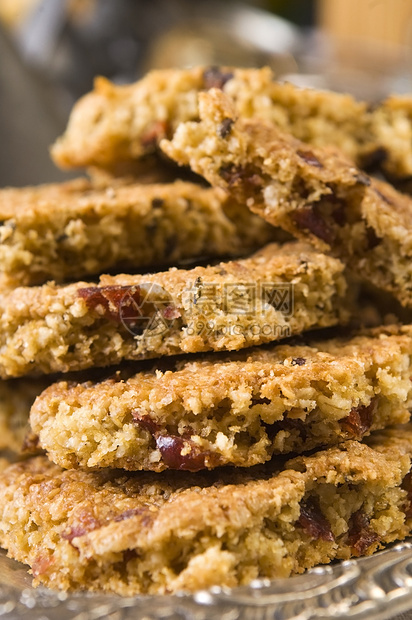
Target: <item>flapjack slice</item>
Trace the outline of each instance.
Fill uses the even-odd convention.
[[[362,172],[338,150],[332,147],[310,147],[266,121],[239,117],[231,99],[219,90],[213,89],[208,93],[199,94],[201,121],[181,124],[170,141],[163,140],[162,147],[170,157],[200,173],[214,186],[220,186],[269,222],[326,251],[331,251],[353,269],[357,275],[379,288],[391,293],[405,306],[412,306],[412,199],[396,190],[390,185],[372,178]]]
[[[398,430],[374,434],[364,443],[352,441],[283,463],[272,463],[247,470],[226,468],[207,473],[165,472],[161,475],[138,472],[133,474],[108,469],[93,473],[80,470],[62,470],[42,456],[11,466],[0,474],[0,542],[10,556],[31,566],[36,583],[62,589],[106,590],[125,595],[143,593],[153,594],[202,589],[215,585],[230,587],[249,583],[256,578],[281,578],[333,560],[368,555],[388,543],[405,538],[412,529],[411,486],[412,428],[402,425]]]
[[[137,270],[160,265],[164,268],[186,259],[196,260],[214,257],[243,256],[275,239],[274,230],[243,206],[229,199],[223,190],[204,188],[192,183],[179,181],[163,184],[113,183],[105,187],[98,187],[84,178],[65,183],[15,189],[0,189],[0,268],[12,285],[41,284],[50,280],[61,282],[78,279],[112,270]]]
[[[219,88],[231,98],[240,116],[266,119],[305,142],[318,146],[332,144],[337,146],[362,166],[379,168],[394,179],[408,179],[412,174],[412,101],[410,97],[393,96],[373,107],[348,95],[322,90],[300,88],[292,84],[275,81],[271,69],[248,69],[224,67],[196,67],[189,69],[154,70],[132,85],[116,85],[103,78],[97,78],[93,91],[82,98],[73,109],[66,132],[53,146],[52,154],[57,164],[66,168],[96,166],[123,175],[133,162],[140,161],[144,169],[148,156],[157,153],[160,140],[165,137],[171,138],[179,123],[199,119],[197,99],[198,93],[214,87]]]
[[[275,341],[312,328],[334,325],[344,321],[347,316],[345,305],[346,283],[341,262],[315,251],[309,245],[293,242],[285,245],[270,244],[249,258],[185,270],[173,268],[166,272],[138,275],[101,276],[99,283],[82,282],[61,286],[50,283],[37,287],[24,287],[0,291],[0,374],[3,378],[37,373],[65,372],[112,365],[124,359],[133,360],[207,351],[236,350],[257,344]]]
[[[151,370],[126,375],[120,371],[104,381],[77,382],[64,380],[53,384],[36,399],[30,414],[31,430],[51,460],[64,468],[79,467],[162,471],[166,469],[193,471],[225,465],[248,467],[268,461],[274,455],[303,452],[349,439],[360,440],[371,431],[408,421],[412,404],[412,327],[395,327],[372,330],[354,337],[311,342],[307,344],[282,344],[224,356],[213,354],[202,359],[181,361],[165,371],[156,366]]]

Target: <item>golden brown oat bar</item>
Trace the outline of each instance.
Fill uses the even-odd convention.
[[[112,269],[137,269],[153,265],[172,265],[184,259],[237,255],[246,254],[274,239],[273,229],[243,206],[235,204],[220,189],[206,189],[193,184],[180,181],[162,185],[118,185],[97,189],[87,180],[79,179],[72,182],[19,189],[0,190],[0,268],[12,282],[23,284],[40,284],[51,279],[61,282]]]
[[[29,565],[35,577],[35,583],[61,589],[83,589],[112,591],[124,595],[166,593],[184,589],[191,591],[216,585],[233,587],[264,577],[274,579],[303,571],[320,563],[370,554],[385,544],[407,536],[412,528],[410,467],[412,452],[412,428],[407,425],[395,431],[385,431],[371,437],[371,447],[356,441],[349,441],[306,457],[298,457],[282,466],[275,463],[246,470],[232,468],[201,474],[179,472],[127,474],[118,470],[104,470],[94,473],[77,470],[63,471],[42,457],[11,466],[0,477],[0,542],[10,556]]]
[[[315,251],[305,244],[294,242],[282,246],[271,244],[248,259],[221,263],[212,267],[198,267],[188,270],[173,268],[167,272],[134,276],[130,275],[102,276],[98,285],[84,282],[59,287],[52,283],[37,287],[23,287],[0,293],[0,375],[4,377],[84,369],[94,366],[107,366],[125,359],[139,359],[212,350],[235,350],[256,344],[274,341],[311,328],[338,324],[347,317],[343,304],[346,288],[342,263]]]
[[[181,124],[171,142],[163,141],[162,146],[168,155],[182,164],[190,164],[193,170],[200,172],[213,184],[224,188],[268,221],[325,250],[331,250],[365,280],[395,295],[404,306],[412,306],[412,199],[398,192],[388,184],[372,179],[360,171],[338,151],[330,147],[311,148],[287,134],[282,133],[272,125],[260,120],[237,119],[233,104],[227,96],[216,89],[200,96],[201,122]]]
[[[349,339],[337,339],[303,345],[279,345],[266,350],[261,348],[222,358],[215,355],[203,360],[180,362],[173,370],[141,372],[125,379],[121,373],[105,381],[81,383],[63,381],[53,384],[40,395],[31,410],[30,421],[32,430],[52,461],[63,467],[111,467],[129,470],[152,470],[177,469],[193,471],[225,465],[248,467],[268,460],[275,454],[299,453],[350,439],[360,439],[371,431],[407,421],[412,403],[412,327],[407,326],[391,330],[387,328]]]
[[[410,98],[393,97],[372,110],[365,102],[358,102],[350,96],[331,92],[297,88],[291,84],[274,82],[271,69],[208,68],[199,67],[187,70],[155,70],[133,85],[117,86],[102,78],[96,80],[95,89],[77,103],[72,113],[66,133],[57,141],[52,150],[55,161],[62,167],[96,166],[120,171],[128,162],[156,151],[160,140],[165,137],[171,137],[179,123],[198,119],[197,95],[201,91],[216,87],[220,88],[232,98],[239,114],[245,117],[257,117],[268,120],[306,142],[316,145],[334,144],[360,164],[379,166],[393,177],[407,177],[412,175],[412,107]]]

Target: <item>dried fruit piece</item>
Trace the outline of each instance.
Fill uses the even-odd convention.
[[[369,405],[361,405],[352,409],[348,416],[340,420],[340,424],[343,431],[347,433],[354,438],[361,439],[371,428],[375,411],[376,411],[379,399],[376,395],[371,401]]]
[[[101,527],[101,523],[94,515],[89,512],[83,512],[78,515],[76,524],[73,528],[73,526],[67,531],[61,534],[62,538],[71,542],[75,538],[85,535],[89,532]]]
[[[352,515],[349,525],[348,537],[348,541],[354,555],[359,556],[363,555],[369,547],[379,540],[379,535],[370,528],[370,521],[367,515],[360,509]]]
[[[330,524],[321,512],[318,500],[314,497],[305,498],[301,503],[301,512],[297,524],[304,529],[305,532],[314,539],[320,539],[333,542],[334,540],[334,536]]]
[[[148,431],[153,437],[160,452],[165,465],[170,469],[194,472],[198,471],[207,467],[206,461],[213,467],[218,466],[219,457],[208,451],[203,450],[190,439],[192,433],[190,428],[187,428],[187,436],[181,436],[168,433],[158,424],[148,416],[142,416],[137,412],[133,412],[133,418],[137,424]]]
[[[33,561],[32,566],[32,573],[34,577],[38,577],[46,573],[49,569],[53,563],[53,557],[43,554],[38,555]]]
[[[171,298],[163,288],[150,283],[141,285],[119,286],[87,287],[78,290],[78,295],[85,300],[88,307],[107,319],[123,324],[133,335],[140,335],[146,328],[155,329],[161,327],[168,328],[167,322],[179,318],[181,314],[174,304]]]
[[[119,322],[121,322],[121,312],[125,312],[126,314],[130,314],[131,309],[135,310],[135,308],[140,306],[142,299],[141,294],[141,290],[139,286],[109,286],[99,287],[86,287],[78,290],[78,296],[85,300],[88,308],[96,311],[106,318]]]
[[[291,214],[292,219],[299,228],[308,230],[317,237],[330,244],[334,241],[334,233],[323,217],[316,205],[312,205],[312,206],[300,208]]]

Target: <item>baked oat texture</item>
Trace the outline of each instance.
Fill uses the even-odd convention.
[[[242,206],[229,199],[223,190],[202,188],[195,184],[178,181],[169,184],[141,185],[136,183],[123,186],[118,184],[96,189],[86,178],[66,183],[16,189],[0,190],[0,268],[13,284],[40,284],[51,279],[60,282],[79,279],[90,274],[102,273],[110,269],[137,269],[157,265],[169,266],[185,259],[244,255],[274,239],[273,228]]]
[[[160,140],[165,137],[171,138],[179,123],[198,119],[197,94],[214,87],[220,88],[232,98],[240,115],[246,117],[258,117],[272,122],[303,141],[316,145],[335,144],[360,165],[379,167],[392,178],[404,178],[412,175],[412,101],[410,97],[392,97],[372,109],[366,102],[358,102],[349,95],[299,88],[291,84],[275,82],[270,69],[211,68],[199,67],[186,70],[164,70],[152,71],[134,85],[117,86],[102,77],[96,80],[94,90],[79,101],[74,108],[66,132],[51,149],[55,163],[65,168],[91,166],[111,169],[115,168],[118,174],[128,162],[156,151]]]
[[[218,89],[212,89],[209,93],[199,94],[201,122],[190,122],[180,125],[171,141],[164,140],[161,144],[168,156],[204,175],[210,183],[228,190],[239,201],[246,202],[251,209],[273,224],[282,227],[297,237],[308,240],[321,250],[331,250],[365,280],[396,296],[403,305],[412,306],[412,199],[398,192],[389,184],[372,179],[362,172],[339,151],[332,147],[309,147],[262,120],[237,118],[235,109],[230,99]]]
[[[60,287],[52,283],[37,287],[22,287],[0,293],[0,376],[7,377],[36,373],[64,372],[114,364],[124,359],[139,359],[193,352],[233,350],[280,339],[311,328],[339,324],[347,315],[344,305],[346,286],[342,262],[314,251],[310,246],[293,242],[282,246],[273,243],[247,259],[222,263],[212,267],[198,267],[188,270],[173,268],[166,272],[136,276],[128,275],[102,276],[98,285],[82,282]]]
[[[267,461],[275,454],[299,453],[350,439],[360,439],[371,431],[407,421],[412,403],[412,326],[379,329],[353,338],[327,340],[306,345],[279,345],[266,349],[259,348],[222,358],[215,355],[203,360],[179,362],[173,370],[140,372],[123,380],[121,372],[106,381],[79,383],[63,381],[53,384],[36,399],[30,415],[31,428],[52,461],[63,467],[112,467],[130,470],[152,470],[177,469],[193,471],[225,465],[249,467]]]
[[[61,589],[83,589],[112,591],[123,595],[164,593],[205,588],[215,585],[230,587],[248,583],[258,577],[280,578],[332,560],[370,554],[385,544],[407,536],[412,526],[410,469],[412,450],[412,428],[406,426],[371,437],[371,447],[356,441],[349,441],[306,457],[295,458],[278,469],[274,463],[247,470],[232,469],[216,470],[207,474],[180,472],[127,474],[118,470],[103,470],[93,473],[82,470],[62,470],[42,456],[11,466],[0,477],[0,543],[11,557],[30,565],[35,583]]]

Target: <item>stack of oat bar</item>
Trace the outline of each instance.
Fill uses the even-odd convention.
[[[125,594],[190,591],[215,585],[236,586],[260,577],[285,577],[330,560],[370,554],[412,532],[412,426],[408,425],[412,396],[412,324],[407,324],[412,304],[412,199],[405,193],[412,170],[412,99],[392,98],[373,108],[348,96],[302,89],[275,82],[269,69],[199,69],[152,72],[136,84],[119,87],[99,78],[94,91],[77,103],[65,134],[52,148],[53,159],[64,168],[87,168],[90,177],[59,185],[3,190],[0,194],[2,288],[0,296],[0,373],[2,446],[18,452],[24,418],[30,416],[22,455],[0,473],[0,542],[10,556],[30,566],[36,582],[63,589],[98,589]],[[354,330],[348,323],[363,323],[362,289],[373,286],[376,309],[404,307],[391,324]],[[390,179],[394,186],[368,175],[371,169]]]

